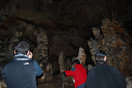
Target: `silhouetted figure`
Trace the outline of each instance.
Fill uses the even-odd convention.
[[[12,61],[5,65],[5,66],[2,71],[2,74],[6,82],[8,88],[37,88],[36,81],[36,76],[38,76],[42,75],[43,71],[42,73],[42,69],[41,69],[36,61],[32,59],[32,55],[33,56],[31,52],[30,51],[30,46],[27,42],[23,41],[21,42],[17,45],[14,48],[14,59]]]
[[[67,76],[73,76],[73,80],[75,88],[84,88],[85,86],[85,84],[87,76],[87,70],[82,66],[84,65],[80,64],[79,60],[77,60],[73,61],[73,63],[74,67],[70,70],[63,71],[65,72],[63,73]]]
[[[88,75],[86,83],[86,88],[126,88],[126,83],[124,78],[117,69],[113,67],[106,64],[106,58],[107,60],[105,52],[100,50],[100,52],[99,50],[96,56],[97,65],[91,69],[88,73]]]

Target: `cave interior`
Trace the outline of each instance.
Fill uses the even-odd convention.
[[[38,78],[38,88],[44,87],[49,88],[53,88],[54,85],[57,85],[54,88],[62,88],[62,78],[60,75],[60,63],[64,64],[64,69],[70,69],[72,60],[78,56],[81,48],[84,52],[86,56],[85,64],[87,69],[90,63],[93,67],[95,65],[94,58],[94,48],[100,48],[106,51],[108,55],[108,64],[112,65],[118,68],[125,77],[132,76],[132,44],[132,1],[130,0],[0,0],[0,71],[6,63],[12,60],[13,54],[13,46],[17,43],[23,40],[27,42],[31,45],[31,52],[33,52],[33,57],[38,63],[43,65],[42,67],[45,72],[47,71],[47,78],[43,81]],[[73,84],[70,78],[65,78],[65,88],[72,88]],[[52,67],[49,72],[45,67],[47,66]],[[54,83],[53,80],[58,79],[58,84]],[[63,61],[59,63],[59,59],[63,59]]]

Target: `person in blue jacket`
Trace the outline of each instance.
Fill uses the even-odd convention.
[[[41,76],[43,73],[42,69],[40,67],[37,62],[33,59],[32,58],[33,56],[31,52],[30,51],[30,46],[27,42],[23,41],[22,40],[19,44],[14,47],[14,58],[11,62],[7,63],[3,69],[2,70],[2,75],[4,78],[6,82],[7,86],[7,88],[37,88],[36,80],[36,76]]]
[[[122,74],[118,71],[119,70],[111,66],[106,64],[107,59],[106,54],[103,50],[99,50],[97,54],[96,53],[96,58],[97,62],[96,66],[91,69],[88,73],[87,81],[86,82],[86,87],[84,88],[126,88],[126,83],[125,79]]]

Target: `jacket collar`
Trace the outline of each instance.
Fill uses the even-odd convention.
[[[23,54],[17,54],[13,57],[20,57],[18,56],[29,57],[27,55]]]
[[[28,56],[24,54],[18,54],[14,56],[14,60],[23,61],[27,60],[31,60],[31,58],[28,58]]]
[[[76,64],[75,67],[82,67],[84,65],[80,64]]]
[[[97,65],[106,64],[106,62],[102,60],[97,60]]]

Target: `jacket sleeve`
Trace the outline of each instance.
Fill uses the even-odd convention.
[[[43,71],[36,61],[34,59],[34,65],[36,72],[36,76],[38,76],[42,75]]]
[[[2,69],[1,74],[3,78],[4,76],[4,69]]]
[[[6,69],[6,65],[5,65],[1,72],[2,77],[4,78],[5,77]]]
[[[75,68],[70,69],[72,70],[68,70],[64,71],[64,74],[67,76],[73,76],[75,72]]]

